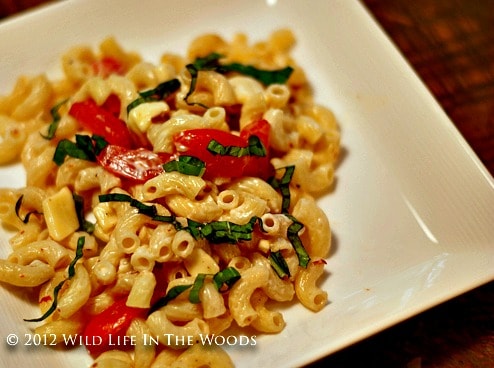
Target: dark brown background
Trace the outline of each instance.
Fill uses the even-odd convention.
[[[362,0],[425,83],[490,172],[494,175],[494,0]],[[461,368],[494,368],[494,282],[487,284],[397,325],[370,338],[338,352],[323,360],[325,366],[342,368],[367,367],[394,367],[417,368],[422,367]],[[47,0],[0,0],[0,18],[8,16],[45,2]]]

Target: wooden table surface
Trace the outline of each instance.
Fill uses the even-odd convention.
[[[494,0],[362,0],[431,91],[459,130],[490,172],[494,175]],[[461,368],[494,368],[494,283],[491,282],[408,320],[324,359],[325,366],[342,368],[367,367],[394,367],[417,368],[422,367]],[[19,12],[42,3],[47,0],[0,0],[0,18]]]

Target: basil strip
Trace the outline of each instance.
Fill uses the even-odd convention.
[[[213,282],[217,290],[220,290],[225,283],[229,289],[230,288],[231,288],[236,281],[240,279],[241,275],[240,274],[235,268],[231,267],[228,267],[216,273],[213,277]]]
[[[189,294],[189,301],[194,304],[197,304],[201,302],[200,297],[200,291],[204,283],[205,278],[206,274],[199,273],[196,277],[193,284]]]
[[[75,135],[76,141],[75,143],[67,139],[60,140],[57,146],[52,160],[59,166],[64,162],[66,157],[68,156],[89,161],[95,162],[98,155],[106,146],[108,144],[103,137],[96,135],[90,137],[86,135]]]
[[[27,224],[29,221],[31,215],[34,214],[40,214],[39,212],[35,211],[31,211],[26,214],[23,220],[20,215],[20,209],[22,204],[23,196],[24,195],[21,195],[16,202],[15,207],[15,213],[18,218],[25,224]]]
[[[266,156],[266,150],[263,144],[257,136],[253,135],[248,138],[248,147],[230,146],[225,146],[213,139],[208,143],[207,150],[213,154],[216,155],[240,157],[247,156],[258,156],[262,157]]]
[[[189,285],[177,285],[170,289],[165,296],[161,298],[153,305],[148,313],[148,315],[168,304],[172,300],[179,296],[182,293],[190,288],[189,301],[195,304],[200,303],[200,299],[199,295],[202,288],[207,274],[200,273],[196,277],[193,284]],[[228,267],[213,275],[213,283],[216,289],[220,291],[221,288],[225,283],[230,289],[234,283],[240,279],[241,275],[234,267]]]
[[[298,258],[300,266],[306,268],[310,261],[310,257],[303,245],[302,241],[298,235],[299,231],[305,226],[292,216],[287,214],[286,216],[294,222],[287,228],[287,237],[293,246]]]
[[[289,78],[293,71],[293,68],[288,66],[282,69],[272,70],[262,70],[250,65],[245,65],[238,63],[232,63],[230,64],[224,65],[220,68],[225,72],[229,72],[233,71],[253,78],[265,85],[268,86],[272,84],[284,84]]]
[[[177,160],[170,161],[164,164],[163,168],[166,172],[177,171],[183,174],[187,175],[198,176],[202,176],[205,171],[205,163],[201,160],[197,158],[192,156],[188,156],[184,155],[185,156],[179,156]]]
[[[184,99],[185,102],[190,105],[194,105],[195,104],[206,108],[208,107],[199,103],[189,102],[188,99],[195,89],[197,82],[198,72],[202,70],[206,71],[209,70],[224,74],[231,72],[236,72],[253,78],[267,86],[271,84],[282,84],[286,83],[293,71],[293,68],[289,66],[281,69],[271,70],[265,70],[257,68],[251,65],[246,65],[238,63],[234,63],[222,65],[218,61],[224,56],[218,53],[214,52],[206,56],[198,58],[192,63],[186,65],[186,68],[189,72],[191,76],[191,80],[189,90]]]
[[[252,235],[255,223],[257,222],[258,217],[252,217],[250,221],[243,225],[236,224],[228,221],[216,221],[204,224],[200,229],[200,235],[212,243],[227,243],[234,244],[240,241],[247,241],[252,239]]]
[[[153,205],[147,205],[142,203],[128,195],[119,193],[114,193],[110,194],[103,194],[99,196],[99,202],[127,202],[133,207],[137,208],[139,213],[152,217],[157,216],[157,208]]]
[[[48,140],[50,140],[54,138],[57,129],[61,118],[59,111],[61,107],[62,106],[69,100],[67,99],[66,99],[54,105],[50,110],[50,113],[52,117],[52,121],[49,126],[48,129],[47,135],[44,135],[40,133],[42,137]]]
[[[164,306],[166,306],[169,302],[177,297],[182,293],[188,289],[192,287],[192,285],[178,285],[176,286],[171,288],[164,297],[160,298],[150,309],[148,313],[148,315],[159,309]]]
[[[72,194],[74,200],[75,208],[79,223],[79,230],[81,230],[87,232],[91,235],[93,233],[95,228],[95,224],[91,223],[92,222],[86,220],[84,214],[84,201],[83,197],[75,193]]]
[[[44,320],[50,316],[57,308],[58,300],[58,295],[65,282],[71,279],[75,274],[75,265],[79,259],[83,257],[83,247],[85,243],[85,237],[79,237],[77,242],[77,246],[75,258],[73,259],[68,268],[68,278],[60,282],[54,289],[54,293],[52,305],[50,307],[41,317],[32,319],[24,319],[24,321],[29,322],[40,322]]]
[[[85,242],[85,238],[86,237],[82,236],[78,238],[77,244],[76,253],[75,257],[70,264],[68,270],[68,279],[71,279],[75,274],[75,265],[79,259],[81,259],[83,255],[83,249]]]
[[[143,103],[148,102],[159,101],[165,99],[180,88],[180,84],[179,80],[175,78],[165,82],[161,83],[153,89],[141,92],[139,92],[140,97],[130,103],[127,107],[127,114],[134,108]]]
[[[273,269],[274,269],[277,274],[279,278],[289,277],[290,275],[289,269],[287,264],[280,251],[276,251],[278,252],[271,252],[269,256],[269,260]]]
[[[262,230],[262,222],[260,218],[255,216],[251,218],[248,223],[241,225],[226,221],[215,221],[208,223],[201,223],[187,218],[187,226],[185,227],[178,221],[175,216],[161,216],[157,214],[157,208],[153,205],[147,205],[140,202],[126,194],[114,193],[110,194],[103,194],[99,196],[99,202],[127,202],[133,207],[137,208],[139,213],[149,216],[152,220],[170,223],[178,230],[184,230],[190,233],[196,239],[203,238],[214,244],[225,243],[235,244],[240,241],[244,241],[251,240],[255,224],[258,222]]]
[[[280,179],[273,177],[268,180],[269,184],[275,189],[279,189],[282,195],[282,212],[286,214],[289,210],[291,197],[289,187],[295,168],[294,164],[290,166],[287,166],[283,168],[285,171],[283,175]]]
[[[150,217],[151,220],[173,224],[177,230],[181,230],[183,228],[181,224],[177,221],[175,216],[168,216],[158,215],[156,207],[153,205],[147,205],[142,203],[128,195],[119,193],[113,193],[109,194],[103,194],[98,197],[100,202],[127,202],[133,207],[137,209],[139,213]]]

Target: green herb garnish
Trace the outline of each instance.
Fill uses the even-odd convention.
[[[234,268],[232,267],[228,267],[220,271],[213,276],[213,283],[214,283],[217,290],[221,290],[222,286],[226,284],[228,289],[232,287],[235,282],[241,277],[240,273]]]
[[[200,303],[200,291],[204,283],[205,278],[206,274],[199,273],[196,277],[193,284],[189,294],[189,301],[194,304],[196,304]]]
[[[176,286],[171,288],[164,297],[160,298],[150,309],[148,313],[149,314],[150,314],[164,306],[166,306],[169,302],[177,297],[182,293],[188,289],[192,287],[192,285],[178,285]]]
[[[50,113],[52,117],[52,121],[49,126],[48,129],[47,135],[45,135],[41,134],[42,137],[49,140],[53,139],[55,135],[57,129],[61,118],[59,111],[62,106],[69,100],[67,99],[66,99],[54,105],[50,110]]]
[[[230,156],[238,157],[249,156],[253,156],[266,157],[266,150],[263,144],[257,136],[253,135],[248,138],[248,147],[231,146],[225,146],[213,139],[209,143],[207,147],[208,151],[215,155]]]
[[[50,307],[41,317],[32,319],[24,319],[24,321],[29,322],[39,322],[44,320],[47,318],[56,310],[58,302],[58,295],[65,282],[71,279],[75,276],[75,266],[77,262],[83,255],[83,247],[85,243],[85,237],[79,237],[77,243],[76,253],[75,258],[71,262],[68,268],[68,277],[64,280],[59,283],[54,289],[54,293],[52,305]]]
[[[287,264],[280,251],[276,251],[278,252],[271,252],[269,256],[269,260],[273,269],[274,269],[277,274],[279,278],[289,277],[290,275],[289,269]]]
[[[84,201],[83,197],[75,193],[73,193],[73,197],[77,216],[78,217],[79,225],[79,229],[88,233],[91,234],[93,233],[95,228],[95,224],[94,224],[89,221],[85,219],[84,212]]]
[[[187,104],[192,105],[196,104],[207,108],[208,107],[193,102],[189,102],[188,99],[194,91],[197,83],[198,72],[202,70],[207,71],[214,71],[222,74],[226,74],[230,72],[236,72],[253,78],[267,86],[271,84],[284,84],[289,78],[293,71],[293,68],[289,66],[281,69],[271,70],[266,70],[257,68],[251,65],[246,65],[238,63],[224,64],[220,64],[219,60],[224,56],[214,52],[206,56],[198,58],[192,63],[186,65],[186,68],[189,72],[191,76],[191,80],[189,90],[184,99]]]
[[[27,224],[29,221],[31,215],[34,214],[40,214],[39,212],[35,211],[31,211],[26,214],[24,218],[21,218],[20,214],[20,210],[22,203],[23,199],[23,195],[21,195],[16,202],[15,207],[15,213],[18,218],[25,224]]]
[[[268,180],[269,184],[275,189],[279,189],[282,195],[282,212],[287,214],[290,206],[290,199],[291,199],[289,186],[295,169],[295,165],[290,165],[292,166],[287,166],[283,168],[284,172],[283,176],[279,179],[273,177]]]
[[[164,170],[167,172],[177,171],[183,174],[187,175],[198,176],[202,176],[205,171],[205,163],[201,160],[197,158],[192,156],[188,156],[184,155],[185,156],[179,156],[177,160],[173,160],[168,162],[163,165]]]
[[[208,223],[203,223],[188,219],[186,228],[178,221],[175,216],[161,216],[157,214],[157,210],[155,206],[142,203],[126,194],[113,193],[111,194],[104,194],[99,196],[99,202],[127,202],[133,207],[137,208],[139,213],[149,216],[152,220],[169,223],[173,224],[177,230],[183,230],[187,231],[196,239],[205,239],[215,244],[222,243],[229,243],[234,244],[240,241],[244,241],[251,240],[255,224],[259,223],[262,229],[262,220],[258,217],[252,217],[248,223],[241,225],[226,221],[215,221]]]
[[[104,138],[95,134],[92,137],[85,135],[75,135],[76,141],[74,142],[67,139],[60,140],[57,146],[52,160],[59,166],[64,162],[66,157],[68,156],[89,161],[96,162],[96,159],[99,154],[108,144]]]
[[[127,114],[134,108],[143,103],[149,102],[158,101],[165,99],[180,88],[180,83],[178,79],[171,79],[171,80],[161,83],[156,87],[147,91],[139,92],[140,97],[130,103],[127,107]]]
[[[205,239],[214,244],[219,244],[224,243],[235,244],[241,241],[248,241],[252,239],[255,224],[258,223],[261,231],[264,231],[262,221],[259,217],[253,216],[248,223],[242,225],[227,221],[215,221],[207,223],[203,223],[188,219],[185,227],[178,221],[175,216],[161,216],[157,214],[157,208],[153,205],[147,205],[125,194],[114,193],[112,194],[104,194],[99,196],[100,202],[127,202],[132,206],[138,209],[139,213],[149,216],[152,220],[162,222],[171,223],[178,230],[184,230],[190,233],[196,239]],[[287,228],[287,238],[291,243],[295,250],[299,260],[299,265],[305,268],[310,260],[309,256],[303,245],[298,232],[305,226],[288,213],[284,214],[294,222]]]
[[[292,216],[287,214],[286,216],[292,220],[292,224],[288,227],[287,232],[287,238],[291,243],[297,255],[299,262],[299,266],[306,268],[310,260],[310,257],[303,245],[303,244],[298,234],[301,229],[305,226]]]
[[[199,273],[192,284],[186,285],[178,285],[171,288],[164,297],[160,298],[151,308],[148,314],[150,314],[164,306],[165,306],[172,300],[178,297],[182,293],[190,288],[189,301],[195,304],[200,303],[200,291],[204,284],[205,279],[208,274]],[[234,267],[228,267],[218,272],[212,276],[214,286],[219,291],[224,291],[222,290],[223,285],[227,285],[227,290],[233,286],[235,282],[239,280],[241,276],[239,272]]]

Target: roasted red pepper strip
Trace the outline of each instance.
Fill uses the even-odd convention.
[[[160,174],[163,170],[162,164],[171,160],[172,155],[161,153],[155,153],[149,150],[143,148],[133,149],[129,149],[121,146],[113,145],[107,145],[97,158],[101,166],[118,176],[137,182],[144,182]]]
[[[80,102],[76,102],[70,107],[69,114],[74,118],[86,129],[97,135],[102,136],[108,143],[125,147],[130,148],[132,147],[132,136],[125,122],[113,115],[113,111],[106,110],[101,106],[97,105],[95,101],[90,99]]]
[[[248,137],[255,135],[260,139],[267,151],[269,147],[269,138],[270,126],[268,122],[264,120],[259,120],[250,124],[242,131],[240,136],[235,135],[228,132],[212,129],[200,129],[186,130],[181,132],[174,137],[175,144],[177,148],[178,154],[194,156],[205,162],[206,170],[204,174],[204,178],[209,179],[220,177],[234,177],[251,176],[260,177],[266,179],[272,174],[269,162],[269,152],[264,157],[248,155],[239,157],[227,155],[214,154],[207,149],[209,143],[213,140],[224,146],[248,147]]]
[[[138,318],[145,318],[148,309],[128,307],[125,298],[118,300],[113,304],[101,313],[91,318],[85,328],[83,334],[86,347],[92,356],[96,356],[105,351],[112,349],[111,342],[119,341],[118,348],[122,349],[122,338],[125,334],[133,319]]]

